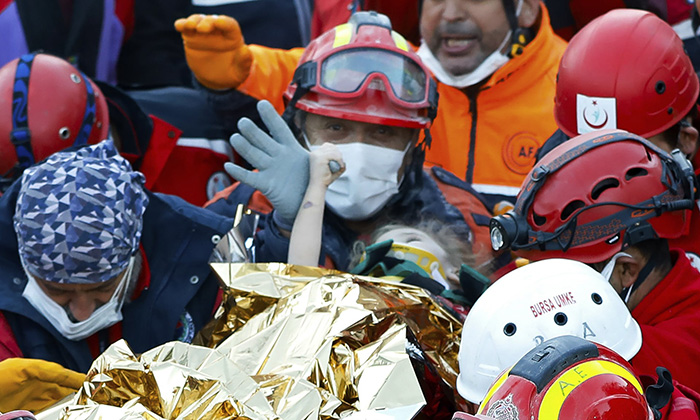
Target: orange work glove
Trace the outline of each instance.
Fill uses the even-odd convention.
[[[198,81],[208,88],[217,90],[235,88],[245,81],[249,74],[253,59],[251,52],[245,43],[238,22],[229,16],[192,14],[188,18],[178,19],[175,23],[175,29],[180,32],[182,36],[187,63]]]
[[[37,413],[59,401],[68,395],[78,390],[84,382],[86,375],[67,369],[56,363],[36,359],[18,358],[11,358],[0,361],[0,412],[4,412],[22,409]]]

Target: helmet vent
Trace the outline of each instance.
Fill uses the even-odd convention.
[[[564,221],[568,219],[570,215],[574,213],[576,210],[585,206],[584,202],[580,200],[574,200],[566,205],[562,211],[560,217],[562,221]]]
[[[593,293],[591,296],[592,301],[596,304],[599,305],[601,305],[603,301],[602,297],[597,293]]]
[[[63,127],[59,129],[59,137],[64,140],[66,140],[70,138],[70,131],[68,127]]]
[[[607,190],[612,188],[616,188],[620,186],[620,184],[618,180],[614,178],[606,178],[595,185],[591,192],[591,196],[593,200],[597,200],[603,192]]]
[[[538,226],[543,226],[546,222],[546,217],[541,216],[537,214],[533,211],[533,219],[534,223]]]
[[[647,170],[643,168],[636,167],[628,170],[625,175],[625,179],[628,181],[636,177],[649,175]]]
[[[510,336],[514,335],[517,329],[516,325],[513,323],[509,323],[505,325],[503,331],[506,336]]]
[[[656,86],[655,84],[655,89],[658,94],[662,94],[665,92],[666,86],[664,82],[662,81],[657,81]]]
[[[567,315],[561,312],[558,313],[554,315],[554,321],[557,325],[562,326],[566,324],[568,320],[568,319]]]

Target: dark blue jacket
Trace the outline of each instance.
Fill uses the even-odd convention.
[[[233,220],[191,205],[176,197],[148,192],[150,201],[144,216],[143,232],[141,243],[151,272],[150,285],[133,301],[123,306],[122,334],[134,352],[140,353],[176,338],[176,327],[185,311],[191,316],[197,331],[210,321],[219,287],[218,281],[208,265],[210,255],[215,244],[232,226]],[[27,281],[19,260],[17,242],[12,220],[20,182],[15,182],[0,199],[0,308],[11,327],[17,342],[25,357],[53,361],[73,370],[86,372],[94,360],[86,341],[71,341],[65,338],[21,296]]]
[[[558,129],[545,142],[538,150],[536,156],[536,162],[538,162],[548,153],[556,147],[562,144],[570,139],[564,132]]]
[[[0,2],[0,66],[26,53],[40,51],[62,57],[73,63],[90,78],[112,83],[117,82],[117,63],[125,32],[124,24],[116,13],[115,0],[74,0],[69,25],[65,24],[60,1],[15,0],[10,2]],[[2,3],[8,3],[3,10]]]
[[[216,14],[234,17],[238,21],[246,43],[266,46],[273,48],[288,49],[305,45],[310,41],[311,0],[260,0],[252,1],[228,0],[211,2],[207,1],[179,0],[137,0],[134,5],[135,25],[133,33],[123,46],[118,65],[118,78],[120,86],[131,89],[152,88],[168,86],[191,86],[192,74],[186,62],[181,35],[172,27],[176,19],[187,17],[192,14]]]

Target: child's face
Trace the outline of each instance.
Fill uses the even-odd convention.
[[[448,278],[452,279],[457,278],[456,273],[456,268],[449,263],[447,252],[428,234],[420,230],[409,227],[398,227],[384,233],[376,238],[376,243],[391,239],[394,243],[411,246],[423,250],[432,254],[438,259],[444,270]]]

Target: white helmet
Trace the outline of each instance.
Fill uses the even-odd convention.
[[[526,265],[507,274],[491,285],[476,302],[468,314],[463,327],[459,356],[460,373],[456,383],[459,395],[476,404],[482,401],[492,383],[502,371],[511,366],[530,350],[544,341],[562,335],[575,335],[603,345],[615,351],[627,360],[631,359],[641,347],[642,337],[640,328],[619,296],[603,276],[592,268],[577,261],[562,259],[547,259]]]

